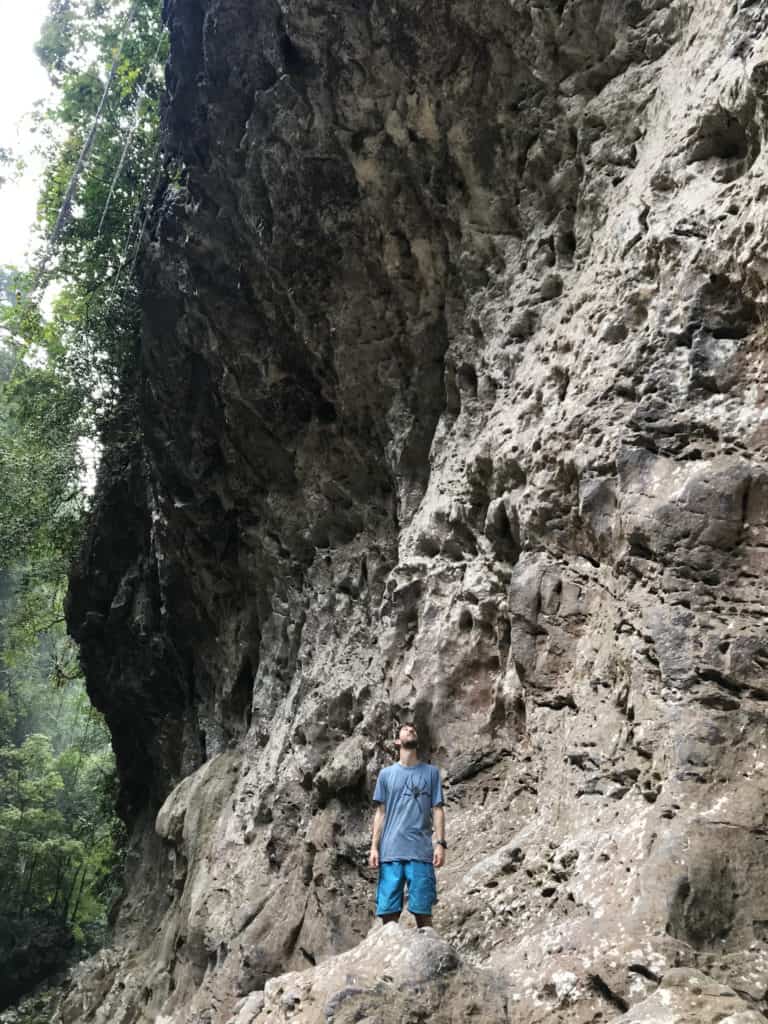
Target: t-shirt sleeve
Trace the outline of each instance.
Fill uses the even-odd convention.
[[[386,803],[386,785],[384,771],[382,770],[379,774],[377,780],[373,797],[373,802],[384,804]]]
[[[432,790],[431,799],[433,807],[442,805],[444,802],[441,780],[439,769],[434,768],[432,774]]]

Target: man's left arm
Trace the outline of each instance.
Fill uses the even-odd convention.
[[[441,868],[445,862],[446,847],[445,842],[445,811],[441,780],[439,770],[435,770],[433,774],[432,789],[433,821],[435,836],[435,844],[433,858],[434,867]]]
[[[435,836],[435,843],[433,861],[434,866],[438,868],[442,867],[445,862],[445,857],[446,847],[440,844],[445,842],[445,808],[442,804],[433,808],[433,821]]]

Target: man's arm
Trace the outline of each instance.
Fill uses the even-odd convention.
[[[377,869],[379,866],[379,844],[385,817],[385,807],[383,803],[378,803],[374,814],[371,846],[369,856],[369,867]]]
[[[445,842],[445,816],[444,801],[440,771],[436,768],[432,769],[432,791],[433,823],[436,843],[440,841]],[[445,847],[441,845],[435,845],[433,856],[433,865],[438,868],[443,866],[445,859]]]
[[[445,841],[445,809],[443,804],[433,807],[433,822],[436,841]],[[445,848],[440,845],[435,845],[433,863],[435,867],[442,867],[445,861]]]

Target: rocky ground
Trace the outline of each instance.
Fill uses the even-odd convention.
[[[171,47],[165,120],[168,179],[158,194],[141,270],[145,313],[139,431],[106,451],[91,536],[70,585],[69,627],[81,644],[91,695],[111,724],[132,838],[128,889],[117,919],[115,946],[77,969],[55,1019],[62,1024],[477,1021],[754,1024],[768,1011],[768,788],[766,586],[768,555],[768,369],[766,365],[768,12],[749,0],[451,0],[260,0],[168,0]],[[446,780],[449,848],[433,933],[373,926],[373,877],[366,863],[373,779],[390,757],[395,723],[413,718]]]

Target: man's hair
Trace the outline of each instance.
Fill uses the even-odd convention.
[[[399,738],[399,735],[402,729],[408,727],[414,729],[418,734],[418,730],[416,726],[413,722],[407,721],[409,722],[404,722],[398,725],[396,732],[396,737]]]

